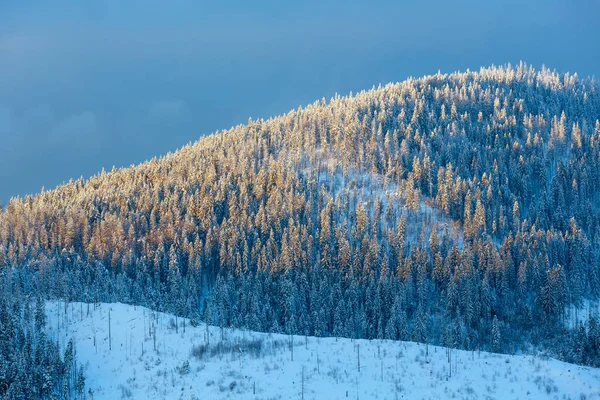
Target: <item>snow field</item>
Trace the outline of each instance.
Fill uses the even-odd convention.
[[[436,399],[445,398],[468,399],[600,399],[600,369],[577,366],[552,359],[525,355],[515,356],[454,350],[414,343],[383,340],[360,340],[279,335],[213,327],[201,323],[193,328],[189,320],[139,307],[117,303],[93,305],[78,303],[47,302],[48,334],[59,339],[62,349],[71,338],[75,343],[78,362],[83,365],[86,373],[86,399],[415,399]]]

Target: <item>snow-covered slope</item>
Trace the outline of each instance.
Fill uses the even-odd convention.
[[[578,307],[572,304],[565,308],[565,324],[567,327],[572,329],[577,327],[580,324],[585,324],[587,321],[590,315],[600,315],[600,301],[583,300],[580,306]]]
[[[87,398],[100,399],[352,399],[437,399],[441,398],[476,399],[484,398],[503,399],[549,398],[564,399],[600,399],[600,370],[532,356],[513,356],[453,350],[449,361],[448,352],[443,348],[407,342],[357,340],[293,336],[293,347],[290,336],[224,329],[223,334],[218,327],[209,327],[207,345],[207,327],[203,324],[192,328],[187,320],[178,319],[177,330],[174,316],[124,304],[102,304],[98,306],[76,303],[51,303],[47,304],[48,334],[58,337],[62,346],[70,339],[74,339],[78,360],[85,368]]]

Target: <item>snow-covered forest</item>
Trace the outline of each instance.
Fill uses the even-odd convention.
[[[91,302],[120,302],[139,305],[219,326],[293,335],[412,341],[453,348],[510,353],[541,351],[565,361],[600,367],[600,327],[597,313],[582,306],[600,295],[600,85],[592,80],[521,65],[483,68],[479,71],[427,76],[315,103],[268,120],[259,120],[202,138],[176,152],[135,166],[101,173],[89,179],[73,181],[37,195],[11,199],[0,215],[0,271],[26,297]],[[570,313],[587,313],[585,319]]]
[[[68,339],[61,344],[56,336],[49,333],[46,305],[41,297],[32,298],[30,290],[27,295],[22,289],[23,284],[18,275],[4,269],[0,278],[0,399],[67,399],[83,395],[86,383],[83,367],[77,363],[76,348],[72,340]]]

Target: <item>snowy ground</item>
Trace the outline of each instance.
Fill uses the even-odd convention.
[[[143,308],[119,304],[102,304],[96,308],[80,303],[49,302],[47,306],[49,335],[59,338],[62,347],[71,337],[75,342],[78,360],[83,364],[86,372],[88,399],[321,399],[435,399],[446,398],[469,399],[600,399],[600,370],[529,356],[513,356],[453,350],[451,354],[452,371],[445,348],[430,346],[426,355],[426,346],[408,342],[375,341],[293,336],[293,347],[289,336],[224,329],[224,342],[219,327],[209,327],[210,336],[208,346],[205,324],[193,328],[186,319],[185,333],[180,318],[176,333],[174,317]],[[109,309],[111,341],[109,345]]]
[[[583,300],[581,305],[578,307],[571,305],[565,308],[565,323],[569,328],[573,328],[580,324],[585,324],[591,314],[595,313],[596,317],[600,316],[600,301]]]

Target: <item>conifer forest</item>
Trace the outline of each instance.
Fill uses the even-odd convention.
[[[512,354],[535,351],[572,363],[600,368],[600,318],[588,305],[600,296],[600,84],[592,79],[520,63],[464,72],[440,73],[322,100],[266,120],[261,119],[208,135],[173,152],[134,166],[103,171],[88,179],[73,180],[38,194],[12,198],[0,211],[0,398],[71,398],[85,392],[85,377],[72,342],[62,349],[45,331],[44,301],[99,303],[120,302],[144,307],[219,327],[304,336],[409,341],[453,348]]]

